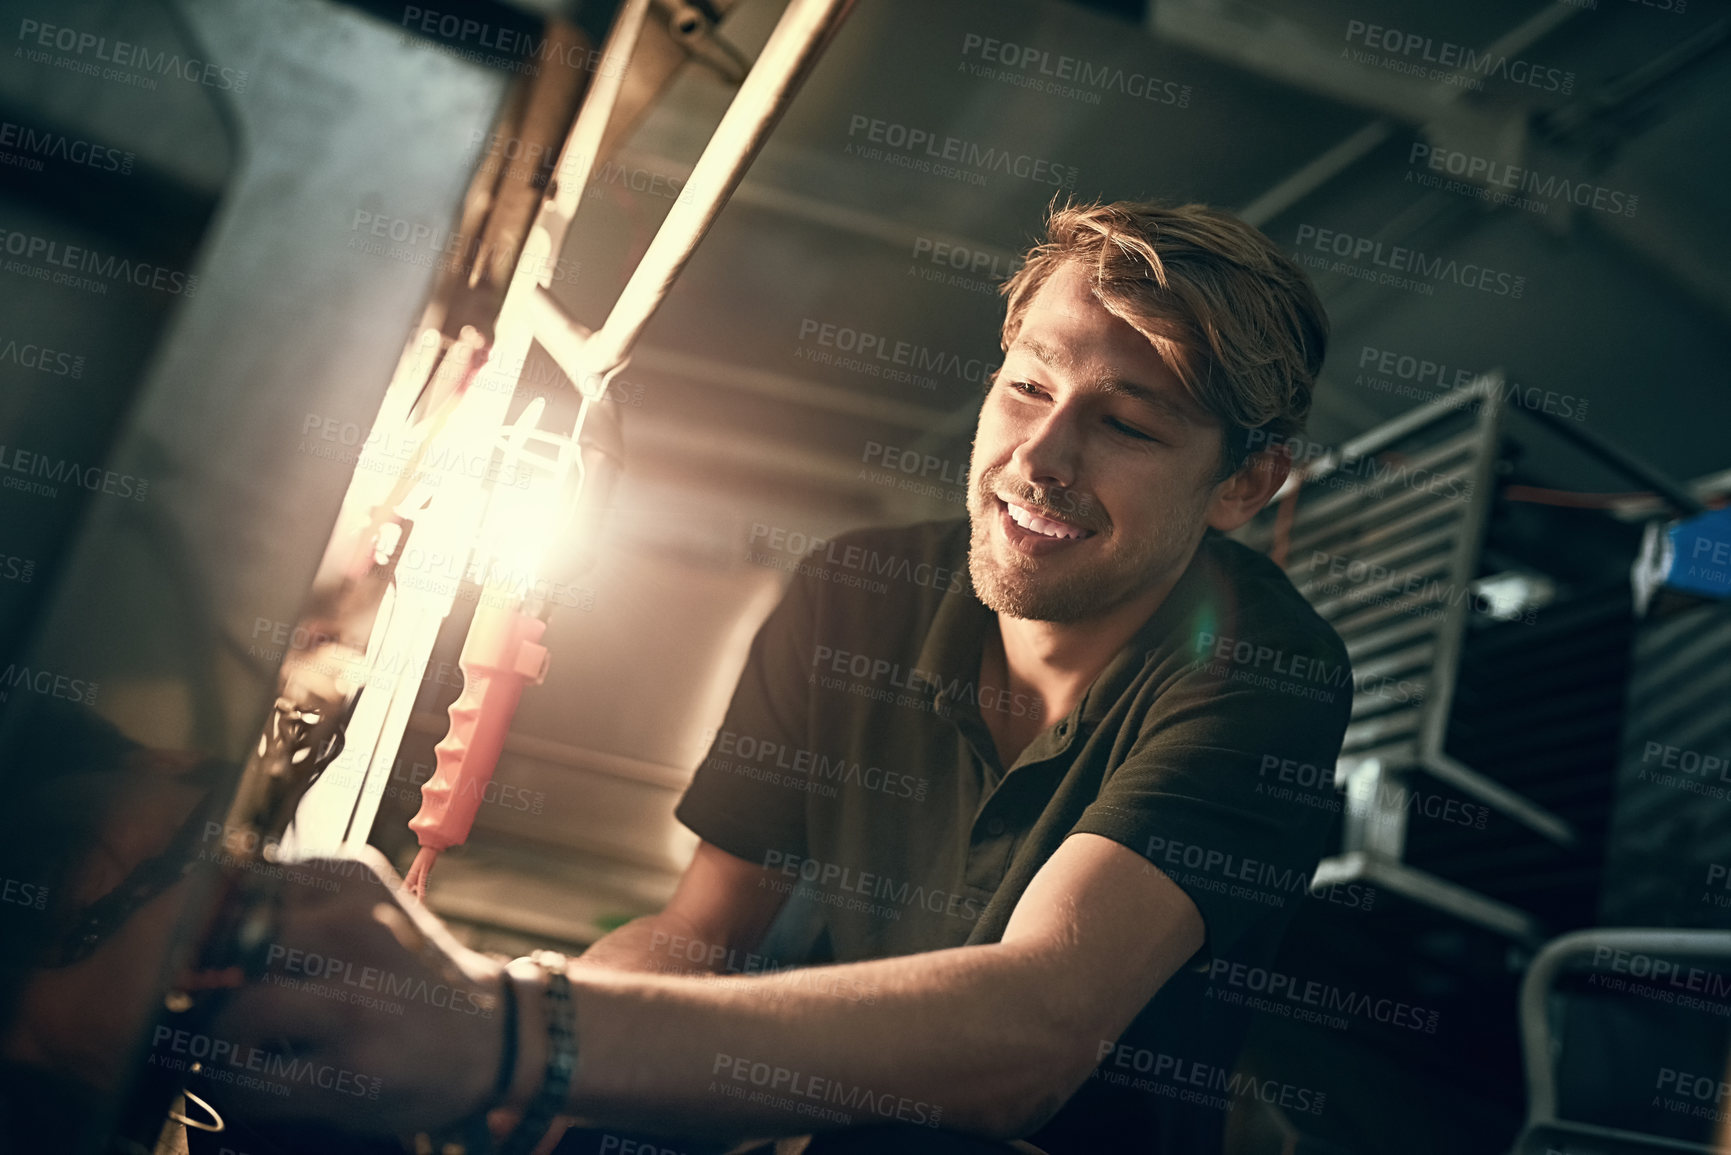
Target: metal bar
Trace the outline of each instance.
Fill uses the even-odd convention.
[[[1375,653],[1405,642],[1415,637],[1433,632],[1435,624],[1425,619],[1412,619],[1372,633],[1353,638],[1344,638],[1350,659],[1368,653]]]
[[[1391,479],[1375,480],[1358,484],[1355,479],[1334,493],[1327,492],[1332,474],[1375,458],[1370,454],[1346,457],[1333,464],[1328,476],[1306,477],[1306,488],[1313,490],[1312,501],[1297,513],[1295,529],[1309,527],[1311,522],[1330,516],[1335,510],[1350,507],[1354,502],[1402,482]],[[1395,455],[1401,459],[1387,467],[1388,474],[1403,470],[1409,475],[1421,470],[1434,473],[1440,472],[1442,466],[1460,457],[1470,457],[1477,446],[1475,434],[1470,430],[1459,435],[1419,449],[1413,454]]]
[[[1538,923],[1525,912],[1424,871],[1362,852],[1354,852],[1321,860],[1313,875],[1312,888],[1361,880],[1383,887],[1408,899],[1517,940],[1530,943],[1539,936]]]
[[[1345,593],[1313,602],[1313,606],[1320,615],[1332,622],[1352,612],[1371,606],[1385,603],[1385,599],[1397,598],[1403,590],[1383,588],[1379,583],[1360,586]],[[1447,587],[1448,583],[1435,580],[1438,575],[1446,574],[1449,567],[1446,558],[1431,558],[1388,573],[1389,580],[1411,588],[1417,582],[1417,588],[1405,592],[1452,596]]]
[[[745,173],[852,4],[852,0],[792,0],[697,163],[688,181],[601,327],[584,346],[585,375],[574,380],[588,394],[585,382],[591,375],[603,385],[627,362],[632,348]]]
[[[1461,590],[1473,582],[1478,559],[1487,533],[1495,492],[1495,467],[1498,460],[1504,410],[1500,397],[1501,371],[1493,371],[1474,382],[1469,391],[1483,397],[1477,424],[1483,447],[1474,472],[1472,497],[1465,504],[1454,555],[1454,581]],[[1439,650],[1432,676],[1432,694],[1426,705],[1426,723],[1419,742],[1427,764],[1444,758],[1443,747],[1461,661],[1469,599],[1457,596],[1448,607],[1438,633]],[[1543,831],[1561,822],[1548,815],[1534,828]],[[1573,836],[1564,823],[1560,841],[1572,842]],[[1511,795],[1501,808],[1519,797]]]
[[[1319,575],[1315,564],[1288,565],[1285,572],[1299,590],[1309,596],[1307,592],[1342,579],[1352,581],[1351,572],[1354,567],[1362,567],[1363,573],[1367,578],[1373,567],[1380,566],[1392,575],[1396,561],[1407,560],[1414,556],[1423,557],[1429,552],[1445,546],[1452,540],[1453,528],[1445,527],[1440,529],[1402,540],[1377,550],[1347,559],[1342,565],[1348,572],[1337,575],[1329,572],[1329,567],[1324,567]]]
[[[1341,445],[1307,470],[1306,481],[1319,480],[1338,469],[1345,461],[1360,458],[1380,450],[1429,424],[1441,420],[1476,399],[1495,395],[1493,383],[1500,382],[1499,370],[1475,379],[1465,387],[1446,393],[1407,412]]]
[[[1594,1141],[1590,1147],[1577,1147],[1570,1145],[1569,1150],[1596,1151],[1605,1150],[1604,1144],[1612,1144],[1614,1149],[1630,1155],[1649,1155],[1656,1152],[1678,1152],[1687,1155],[1724,1155],[1725,1148],[1716,1143],[1704,1144],[1599,1125],[1559,1120],[1554,1120],[1545,1126],[1550,1134],[1546,1136],[1547,1151],[1556,1149],[1552,1137],[1559,1131],[1571,1136]]]
[[[1355,696],[1349,716],[1353,720],[1380,715],[1381,714],[1416,709],[1413,705],[1390,701],[1374,695],[1362,694]],[[1428,694],[1429,683],[1427,678],[1415,678],[1407,680],[1413,691],[1416,699],[1422,701],[1423,696]]]
[[[1391,120],[1383,118],[1371,121],[1285,177],[1241,209],[1238,215],[1260,229],[1341,174],[1392,136],[1396,126]],[[1516,56],[1576,14],[1575,8],[1559,4],[1540,8],[1534,15],[1510,29],[1485,49],[1481,56]],[[1466,90],[1461,86],[1442,85],[1436,101],[1439,114]]]
[[[1383,678],[1419,666],[1427,666],[1434,651],[1434,640],[1426,638],[1417,644],[1404,649],[1398,650],[1361,663],[1354,663],[1354,676]]]
[[[566,230],[580,206],[582,193],[599,158],[602,142],[620,100],[630,60],[642,38],[642,29],[651,5],[649,0],[627,0],[603,45],[601,60],[614,62],[612,67],[602,67],[585,97],[558,159],[553,179],[535,226],[545,233],[550,255],[556,258],[562,249]]]
[[[1405,597],[1373,606],[1356,609],[1329,623],[1344,636],[1416,613],[1426,615],[1419,618],[1433,635],[1440,634],[1444,624],[1439,619],[1447,615],[1430,616],[1428,612],[1436,601],[1434,594],[1421,591]]]
[[[1384,714],[1362,722],[1349,725],[1343,743],[1385,742],[1395,738],[1405,737],[1418,729],[1417,711],[1407,710],[1396,713]]]
[[[526,292],[521,301],[512,303],[519,308],[532,337],[549,355],[562,372],[581,390],[583,367],[583,349],[592,335],[588,329],[572,318],[545,287],[537,286]]]
[[[1662,497],[1683,514],[1692,516],[1705,512],[1707,507],[1693,496],[1688,490],[1639,458],[1583,427],[1577,422],[1566,422],[1555,415],[1538,410],[1523,410],[1544,423],[1556,433],[1630,477],[1644,484]]]
[[[1572,825],[1546,808],[1440,751],[1427,751],[1421,757],[1420,764],[1435,777],[1462,792],[1498,810],[1559,845],[1572,846],[1579,840]]]
[[[1374,758],[1397,770],[1417,764],[1418,751],[1415,744],[1409,740],[1381,746],[1371,750],[1343,752],[1337,760],[1335,780],[1337,787],[1341,787],[1358,766]]]
[[[1731,964],[1731,930],[1677,930],[1665,928],[1614,928],[1576,931],[1551,940],[1535,957],[1524,978],[1520,995],[1520,1018],[1528,1091],[1527,1127],[1556,1125],[1556,1097],[1547,1001],[1556,977],[1565,963],[1600,949],[1638,951],[1651,955],[1721,958]],[[1716,1150],[1689,1146],[1678,1150]]]
[[[1325,523],[1292,532],[1290,549],[1317,549],[1330,542],[1340,543],[1335,548],[1359,546],[1385,540],[1393,533],[1417,528],[1442,518],[1458,521],[1461,515],[1459,507],[1467,503],[1459,499],[1444,499],[1419,488],[1377,501],[1365,501],[1353,510]],[[1464,465],[1438,478],[1445,482],[1463,480],[1471,470]],[[1398,517],[1398,521],[1385,520]]]

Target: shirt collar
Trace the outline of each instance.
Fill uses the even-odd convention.
[[[1207,593],[1219,583],[1210,580],[1214,544],[1221,535],[1210,527],[1175,586],[1090,685],[1070,717],[1086,726],[1099,723],[1149,662],[1170,649],[1177,632],[1191,628],[1196,613],[1206,610]],[[939,710],[954,706],[944,688],[970,685],[978,681],[986,631],[995,625],[995,614],[979,600],[969,580],[943,594],[916,663],[927,681],[926,692]],[[967,576],[965,537],[959,572]]]
[[[985,637],[988,629],[995,625],[995,615],[978,599],[969,580],[946,591],[941,600],[920,652],[917,664],[927,682],[927,692],[938,708],[954,704],[944,690],[949,687],[970,685],[978,681]],[[964,563],[961,573],[967,573]]]

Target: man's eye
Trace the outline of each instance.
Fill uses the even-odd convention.
[[[1028,396],[1037,396],[1041,392],[1039,387],[1029,382],[1012,380],[1008,382],[1008,387],[1013,391]]]

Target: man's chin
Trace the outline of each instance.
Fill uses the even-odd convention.
[[[1074,622],[1096,615],[1100,609],[1096,592],[1074,581],[1055,581],[1048,575],[1035,576],[994,562],[983,565],[971,565],[970,570],[976,596],[993,612],[1019,619],[1060,623]]]

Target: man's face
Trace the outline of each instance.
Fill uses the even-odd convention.
[[[1053,272],[1035,295],[982,408],[970,463],[970,570],[976,592],[989,609],[1020,618],[1071,623],[1100,616],[1183,570],[1208,524],[1222,442],[1221,424],[1194,403],[1147,339],[1098,303],[1080,266],[1069,262]]]

